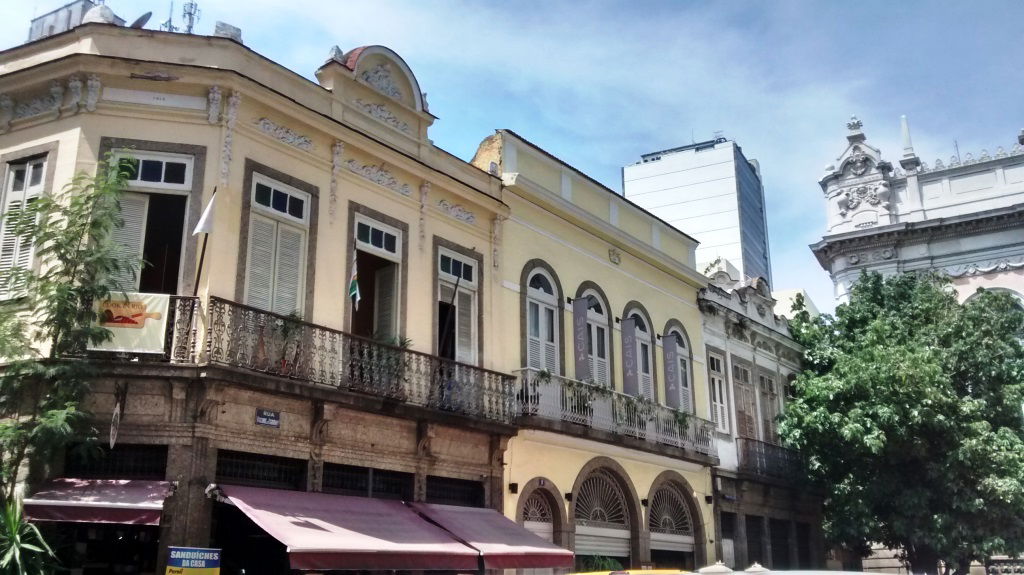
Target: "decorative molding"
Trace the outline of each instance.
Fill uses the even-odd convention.
[[[73,115],[79,112],[82,107],[83,85],[81,78],[77,75],[73,75],[69,77],[67,85],[67,94],[65,103],[61,108],[61,114],[65,116],[69,115]]]
[[[97,103],[99,100],[102,87],[99,77],[94,74],[92,74],[87,77],[86,86],[86,93],[84,105],[85,109],[89,112],[94,112],[96,108]]]
[[[13,119],[17,120],[46,114],[48,115],[52,114],[54,118],[58,116],[61,105],[64,99],[64,89],[59,81],[55,80],[50,83],[48,92],[25,102],[17,104],[14,109],[14,115]]]
[[[863,127],[863,123],[855,116],[851,116],[850,121],[846,125],[848,129],[852,131],[857,130],[861,130]]]
[[[337,205],[337,197],[338,181],[342,166],[342,160],[345,144],[337,139],[332,146],[332,161],[331,178],[329,196],[329,211],[332,221],[336,213]]]
[[[474,224],[476,220],[475,214],[459,204],[455,204],[445,199],[440,199],[437,203],[437,207],[444,213],[453,218],[470,224]]]
[[[286,126],[280,125],[266,117],[262,117],[254,122],[258,129],[267,135],[281,142],[296,148],[307,152],[311,152],[313,148],[313,142],[309,137],[298,133]]]
[[[500,266],[500,249],[502,241],[503,223],[506,218],[501,215],[495,215],[492,220],[491,225],[492,255],[492,266],[497,270]]]
[[[1019,256],[1015,259],[1009,258],[1002,258],[980,262],[945,267],[943,270],[946,274],[952,277],[958,277],[983,275],[995,272],[999,272],[1020,269],[1024,269],[1024,256]]]
[[[393,99],[398,100],[403,99],[403,94],[396,84],[392,75],[391,66],[387,63],[381,63],[368,70],[364,70],[360,76],[363,81],[379,92]]]
[[[5,133],[10,129],[10,124],[14,116],[14,103],[11,97],[6,94],[0,94],[0,134]]]
[[[847,260],[850,265],[857,265],[872,262],[888,261],[895,257],[896,251],[894,247],[887,247],[882,249],[858,253],[848,255]]]
[[[621,253],[618,249],[614,248],[610,248],[608,251],[608,257],[610,262],[618,266],[621,262]]]
[[[426,216],[426,208],[431,187],[430,182],[424,181],[419,187],[420,195],[419,220],[419,245],[421,253],[425,249],[426,231],[426,226],[425,222]]]
[[[110,101],[155,106],[203,111],[207,111],[208,105],[208,99],[203,97],[152,91],[116,88],[108,87],[103,90],[103,99]]]
[[[891,193],[888,182],[882,181],[874,185],[865,185],[847,189],[842,194],[838,201],[838,205],[840,209],[840,214],[844,216],[850,211],[858,208],[862,202],[874,206],[880,206],[884,209],[889,210],[890,206],[889,200]]]
[[[366,114],[406,134],[411,134],[411,129],[409,124],[401,120],[390,111],[386,105],[366,102],[361,99],[356,99],[355,102]]]
[[[241,97],[237,91],[233,91],[228,99],[227,107],[224,117],[224,124],[225,128],[224,132],[220,165],[220,186],[226,188],[228,181],[229,169],[232,157],[233,134],[237,118]]]
[[[208,122],[213,125],[220,123],[221,113],[221,107],[222,95],[220,87],[215,85],[215,86],[210,87],[208,94],[208,103],[207,108]]]
[[[405,196],[411,196],[411,189],[409,185],[400,183],[389,170],[388,171],[384,164],[378,165],[369,164],[365,165],[359,165],[355,159],[350,159],[345,163],[350,171],[368,180]]]

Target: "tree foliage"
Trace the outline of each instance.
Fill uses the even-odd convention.
[[[12,229],[24,245],[34,245],[36,263],[30,268],[13,268],[2,275],[0,283],[23,296],[0,305],[0,356],[6,359],[0,375],[0,465],[0,504],[9,505],[15,501],[16,491],[29,457],[44,462],[73,439],[90,436],[87,414],[80,407],[90,379],[96,375],[90,363],[81,359],[88,345],[110,340],[110,331],[95,324],[94,301],[108,298],[120,288],[114,279],[120,271],[136,269],[137,263],[128,258],[112,234],[122,223],[119,200],[130,164],[115,165],[101,163],[96,175],[79,174],[59,193],[34,198],[25,209],[6,214],[4,224]]]
[[[805,371],[797,378],[780,431],[784,441],[807,456],[809,472],[829,490],[825,504],[826,530],[832,541],[863,553],[873,541],[904,552],[914,572],[935,572],[939,559],[959,570],[992,554],[1024,552],[1024,392],[1024,312],[1008,294],[982,291],[961,306],[947,280],[939,276],[907,274],[885,279],[877,274],[864,274],[851,290],[849,303],[838,307],[834,316],[811,317],[801,309],[791,325],[794,338],[805,347]]]

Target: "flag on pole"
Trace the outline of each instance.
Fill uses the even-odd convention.
[[[358,268],[357,264],[358,258],[358,250],[354,250],[353,255],[352,268],[349,289],[349,297],[352,299],[354,308],[357,312],[361,296],[358,281]]]
[[[203,233],[207,234],[212,233],[215,210],[215,202],[217,190],[215,188],[210,200],[202,214],[202,215],[193,232],[193,236]]]

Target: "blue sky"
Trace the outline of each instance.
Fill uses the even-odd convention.
[[[807,247],[824,233],[825,205],[816,179],[843,149],[846,119],[857,113],[870,140],[889,160],[899,159],[899,115],[908,115],[916,151],[926,162],[950,158],[956,140],[962,152],[1011,147],[1024,123],[1024,71],[1020,25],[1024,18],[1024,3],[1018,1],[718,1],[453,1],[202,0],[197,33],[210,34],[217,19],[241,27],[245,45],[310,79],[335,43],[346,51],[360,45],[383,44],[395,50],[410,64],[438,119],[429,134],[437,145],[468,161],[481,140],[497,128],[512,129],[615,190],[621,190],[620,168],[647,152],[710,138],[716,130],[739,143],[747,156],[760,160],[766,191],[775,288],[805,287],[821,309],[832,309],[831,283]],[[62,0],[6,1],[0,13],[0,47],[19,44],[26,37],[30,18],[63,4]],[[106,3],[128,21],[147,10],[156,11],[149,28],[166,19],[170,2],[110,0]],[[180,25],[180,0],[174,16]]]

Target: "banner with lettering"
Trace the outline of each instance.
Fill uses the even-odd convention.
[[[169,557],[166,569],[165,575],[220,575],[221,549],[181,547],[169,547]]]
[[[133,353],[164,353],[170,298],[168,294],[118,293],[112,295],[109,299],[98,301],[96,305],[97,317],[96,324],[111,331],[113,339],[88,348],[92,350]]]
[[[664,367],[666,384],[666,405],[671,408],[680,409],[680,392],[679,385],[680,377],[679,373],[680,367],[677,344],[677,335],[673,332],[669,332],[663,338],[663,353],[665,365]]]
[[[588,307],[588,297],[581,297],[573,300],[572,305],[573,331],[575,366],[575,378],[579,381],[589,380],[592,376],[588,352],[588,333],[589,327],[587,323]]]
[[[621,334],[623,354],[623,373],[624,377],[623,390],[624,393],[631,396],[639,396],[638,355],[636,333],[636,322],[634,318],[626,318],[621,320]]]

